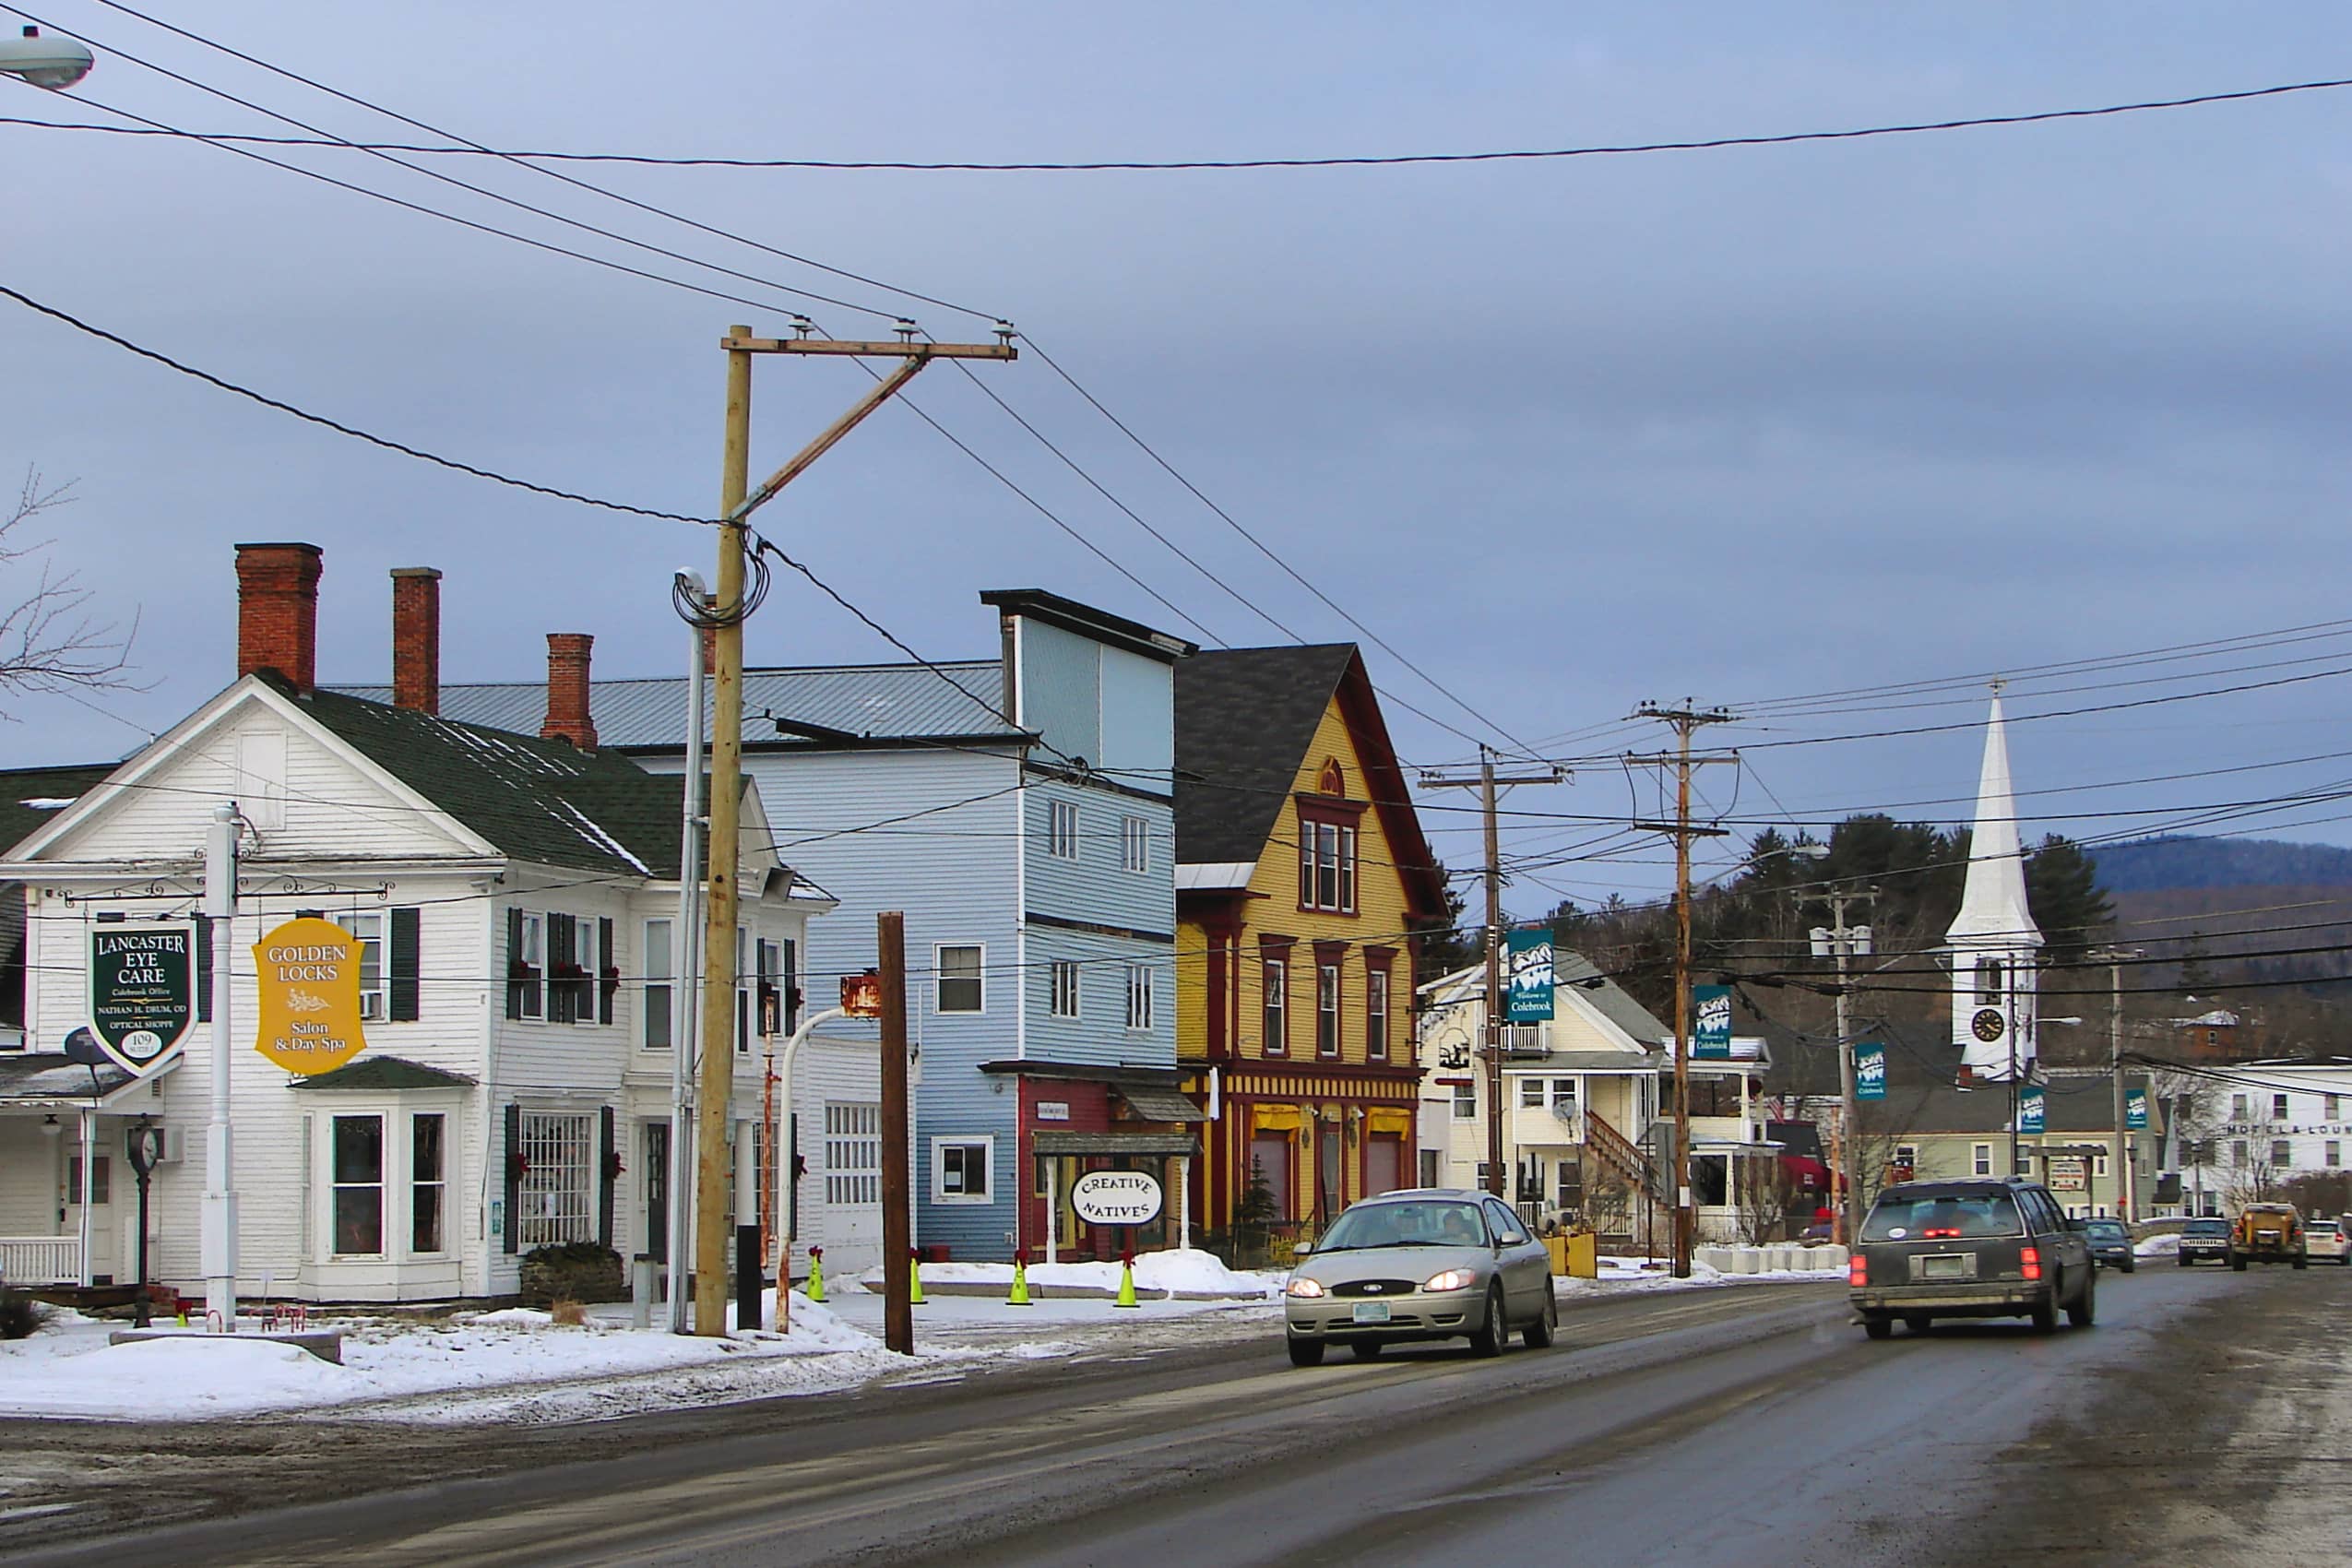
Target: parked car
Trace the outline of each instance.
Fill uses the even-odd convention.
[[[1463,1337],[1480,1356],[1499,1354],[1515,1329],[1532,1349],[1552,1343],[1558,1320],[1548,1252],[1507,1206],[1487,1194],[1464,1189],[1408,1189],[1362,1200],[1343,1212],[1310,1248],[1303,1245],[1285,1288],[1289,1354],[1296,1366],[1318,1365],[1330,1345],[1347,1345],[1359,1359],[1369,1359],[1391,1343]]]
[[[2092,1218],[2081,1221],[2096,1266],[2111,1266],[2128,1274],[2136,1270],[2136,1261],[2133,1241],[2129,1229],[2120,1220],[2109,1218]]]
[[[2340,1221],[2332,1218],[2311,1218],[2304,1221],[2305,1253],[2310,1260],[2333,1262],[2340,1265],[2352,1265],[2352,1238],[2347,1238]]]
[[[2180,1265],[2185,1267],[2204,1259],[2225,1264],[2229,1260],[2231,1226],[2229,1221],[2217,1218],[2193,1218],[2186,1220],[2183,1226],[2177,1259]]]
[[[1882,1191],[1864,1221],[1849,1265],[1849,1298],[1870,1338],[1885,1339],[1898,1318],[1914,1332],[1924,1332],[1935,1318],[2025,1316],[2038,1332],[2052,1332],[2061,1307],[2074,1326],[2089,1327],[2095,1318],[2095,1272],[2086,1233],[2074,1228],[2045,1187],[2023,1179],[1981,1178],[1900,1183]]]
[[[2242,1208],[2231,1231],[2228,1259],[2231,1268],[2243,1272],[2252,1260],[2269,1264],[2286,1260],[2299,1270],[2309,1265],[2303,1244],[2304,1229],[2300,1212],[2289,1204],[2256,1203]]]

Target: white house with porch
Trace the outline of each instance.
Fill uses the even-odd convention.
[[[240,813],[242,865],[233,941],[199,947],[198,1004],[208,1018],[210,965],[229,964],[241,1292],[319,1301],[429,1301],[512,1294],[522,1254],[541,1244],[585,1241],[665,1257],[670,1080],[676,1029],[682,787],[599,746],[587,713],[588,638],[552,636],[548,719],[538,736],[456,723],[437,717],[436,573],[395,574],[395,701],[382,704],[317,689],[312,666],[320,553],[308,544],[240,546],[240,668],[237,682],[45,819],[0,861],[21,906],[21,1026],[0,1037],[0,1271],[13,1283],[127,1283],[137,1269],[136,1186],[124,1152],[134,1126],[163,1130],[147,1236],[153,1281],[196,1289],[211,1039],[199,1020],[179,1059],[144,1080],[73,1062],[66,1041],[87,1024],[86,968],[91,934],[113,921],[185,921],[198,906],[206,824],[223,802]],[[743,800],[731,1132],[733,1215],[754,1216],[761,1189],[764,1033],[795,1022],[807,920],[833,901],[780,861],[755,788]],[[292,1077],[255,1051],[254,944],[300,913],[333,921],[362,941],[365,1051],[333,1073]],[[804,1241],[879,1232],[878,1063],[834,1049],[805,1052],[791,1120],[806,1172],[777,1187]]]

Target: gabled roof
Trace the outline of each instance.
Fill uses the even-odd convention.
[[[0,850],[21,841],[113,771],[116,764],[96,764],[50,767],[0,770]]]
[[[996,738],[1016,741],[1025,734],[992,710],[1005,708],[1002,661],[992,659],[944,663],[746,669],[742,684],[746,745],[822,742],[772,727],[769,718],[831,733],[880,742]],[[684,744],[687,679],[683,676],[591,681],[590,706],[600,743],[604,748],[675,750]],[[451,719],[535,737],[544,721],[547,695],[544,682],[442,683],[438,699],[443,716]],[[388,704],[389,685],[352,685],[331,688],[341,695]]]
[[[1582,954],[1554,945],[1555,1008],[1560,998],[1575,998],[1599,1014],[1643,1056],[1670,1062],[1671,1055],[1655,1043],[1672,1030]],[[1423,1012],[1479,1002],[1484,992],[1483,964],[1470,966],[1420,985]],[[1619,1063],[1640,1060],[1631,1051],[1618,1054]],[[1559,1058],[1576,1053],[1553,1052]],[[1527,1058],[1531,1064],[1543,1059]]]
[[[663,877],[674,876],[681,854],[682,778],[654,775],[608,749],[582,752],[564,741],[541,740],[326,691],[297,697],[283,683],[263,675],[320,725],[509,856],[535,863]]]
[[[1443,908],[1443,889],[1359,651],[1351,643],[1206,650],[1175,664],[1175,837],[1180,864],[1252,863],[1261,857],[1297,780],[1324,712],[1336,699],[1354,740],[1366,787],[1406,885],[1408,907],[1420,916]]]

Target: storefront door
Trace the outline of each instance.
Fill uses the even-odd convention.
[[[1367,1145],[1365,1194],[1371,1196],[1395,1190],[1405,1184],[1403,1174],[1403,1139],[1398,1134],[1372,1134]]]

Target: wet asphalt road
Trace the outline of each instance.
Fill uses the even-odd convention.
[[[1274,1334],[1214,1349],[1035,1370],[953,1385],[601,1424],[566,1463],[564,1432],[534,1432],[501,1454],[495,1434],[377,1434],[388,1484],[440,1443],[456,1472],[398,1491],[274,1509],[266,1491],[222,1501],[241,1515],[25,1553],[24,1562],[488,1564],[1022,1563],[1026,1565],[1329,1562],[1417,1564],[1580,1561],[1688,1565],[2194,1562],[2202,1564],[2338,1562],[2351,1557],[2352,1359],[2334,1341],[2352,1288],[2346,1270],[2232,1274],[2165,1265],[2100,1279],[2099,1326],[2037,1337],[2023,1324],[1957,1325],[1872,1344],[1848,1324],[1839,1288],[1778,1286],[1649,1296],[1563,1313],[1562,1348],[1481,1361],[1443,1348],[1294,1371]]]

